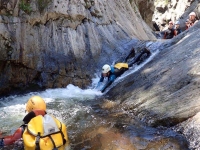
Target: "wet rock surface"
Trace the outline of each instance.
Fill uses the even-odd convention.
[[[190,143],[191,149],[198,147],[198,138],[194,139],[192,135],[197,130],[199,130],[198,125],[195,129],[192,124],[190,127],[188,119],[196,115],[200,110],[199,90],[200,86],[200,69],[199,64],[200,50],[199,39],[200,35],[199,32],[200,22],[193,27],[179,36],[167,41],[163,42],[160,46],[160,52],[147,64],[135,73],[130,75],[114,86],[107,94],[109,100],[117,101],[118,103],[124,110],[137,116],[143,121],[149,125],[154,127],[163,126],[170,127],[178,124],[184,121],[186,121],[187,126],[181,125],[182,129],[180,129],[187,137],[187,139]],[[198,117],[194,117],[192,122],[197,122]],[[153,50],[153,43],[150,47],[150,49],[152,45],[152,52]],[[192,143],[197,142],[196,145]]]
[[[117,110],[115,108],[111,111],[110,107],[106,110],[109,111],[108,116],[100,116],[104,118],[102,121],[109,124],[106,126],[105,124],[104,126],[96,125],[96,127],[87,129],[74,139],[73,140],[82,142],[74,142],[73,149],[82,149],[97,150],[95,149],[104,150],[109,150],[107,149],[114,150],[118,149],[131,150],[136,150],[143,149],[141,150],[157,149],[161,149],[166,150],[170,149],[177,150],[188,150],[188,144],[186,138],[180,134],[170,129],[164,128],[160,128],[158,129],[149,127],[137,120],[137,117],[122,114],[113,112]],[[106,105],[110,102],[105,101]],[[105,112],[105,107],[104,110]]]
[[[197,113],[195,116],[185,121],[174,127],[172,128],[176,131],[182,134],[188,139],[189,143],[190,143],[189,148],[194,149],[199,149],[200,145],[200,129],[199,131],[200,127],[200,113]]]

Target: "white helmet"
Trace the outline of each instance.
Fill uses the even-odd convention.
[[[180,22],[178,21],[176,21],[175,25],[180,25]]]
[[[111,69],[111,67],[107,64],[105,64],[102,68],[102,73],[108,73]]]
[[[192,15],[196,17],[196,16],[195,12],[192,12],[188,15],[191,16]]]

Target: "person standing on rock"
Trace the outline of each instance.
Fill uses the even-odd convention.
[[[195,12],[191,12],[189,15],[189,20],[190,26],[192,26],[199,21],[197,19],[196,17],[196,13]]]
[[[176,35],[180,34],[182,31],[180,28],[180,24],[179,21],[176,21],[175,26]]]
[[[124,59],[125,63],[124,62],[120,62],[115,64],[114,66],[109,66],[111,65],[105,64],[102,68],[102,70],[101,77],[96,88],[100,87],[101,84],[107,76],[108,80],[106,83],[100,90],[103,93],[106,89],[108,87],[113,83],[116,78],[120,76],[126,71],[134,64],[136,63],[139,64],[144,61],[144,57],[148,58],[150,56],[151,52],[146,48],[145,48],[137,55],[135,57],[135,53],[134,49],[132,49],[128,56]],[[132,60],[128,63],[126,63],[134,54],[134,59]],[[147,56],[144,56],[145,55]]]
[[[168,29],[164,31],[164,35],[163,39],[170,39],[177,35],[175,29],[173,27],[173,23],[171,20],[169,23]]]

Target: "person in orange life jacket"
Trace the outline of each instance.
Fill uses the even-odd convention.
[[[173,30],[173,23],[171,20],[169,23],[168,29],[164,32],[165,34],[164,35],[164,39],[170,39],[174,37],[175,35],[176,37],[176,32],[174,28]]]
[[[13,135],[7,136],[4,137],[0,139],[0,147],[3,147],[8,145],[12,145],[16,143],[16,142],[21,140],[23,132],[24,132],[26,125],[27,124],[28,124],[31,119],[39,115],[40,115],[44,116],[46,113],[46,105],[45,101],[40,97],[38,96],[35,96],[31,97],[28,101],[26,105],[26,110],[28,113],[24,118],[23,120],[24,124],[22,125],[15,131]]]
[[[122,63],[125,65],[119,69],[115,67],[111,66],[107,64],[105,64],[102,68],[102,72],[101,77],[98,83],[96,88],[98,88],[103,81],[105,77],[108,77],[108,81],[106,83],[100,91],[103,93],[106,89],[108,87],[112,84],[117,77],[121,76],[124,72],[128,70],[128,68],[132,66],[133,64],[138,63],[139,65],[142,56],[145,54],[147,54],[147,57],[149,57],[151,53],[150,52],[148,49],[144,48],[141,52],[142,53],[137,54],[131,62],[127,63]],[[125,58],[125,62],[127,62],[127,60],[131,57],[133,56],[131,55],[135,55],[135,53],[134,49],[132,49],[128,56]]]
[[[191,12],[189,15],[189,18],[190,26],[192,26],[199,21],[196,19],[196,13],[195,12]]]
[[[175,26],[176,35],[180,34],[182,31],[180,28],[180,24],[179,21],[176,21]]]

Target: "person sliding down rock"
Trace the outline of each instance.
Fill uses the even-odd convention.
[[[173,23],[171,20],[169,23],[168,29],[164,31],[164,35],[163,39],[171,39],[175,36],[177,35],[175,29],[173,27]]]
[[[133,64],[137,64],[138,65],[143,62],[145,58],[147,58],[151,55],[150,51],[146,48],[143,49],[143,50],[134,57],[134,59],[129,62],[127,62],[128,60],[129,59],[135,55],[135,53],[134,49],[132,49],[128,56],[125,58],[124,62],[119,62],[114,65],[115,66],[111,66],[107,64],[105,64],[102,68],[102,70],[101,77],[98,83],[96,88],[98,88],[101,84],[106,76],[107,78],[108,76],[108,80],[104,86],[99,90],[103,93],[106,89],[108,87],[113,83],[116,78],[120,76],[126,71],[130,68],[129,67],[133,66]]]

